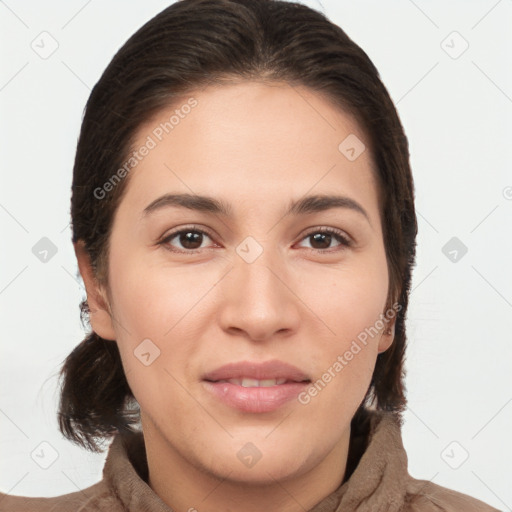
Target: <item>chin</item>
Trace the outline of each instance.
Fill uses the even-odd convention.
[[[307,473],[311,470],[327,455],[325,446],[307,446],[303,437],[293,444],[290,438],[283,435],[270,442],[264,438],[269,434],[267,430],[257,437],[248,435],[240,436],[221,446],[208,443],[210,451],[209,457],[206,461],[203,453],[196,453],[187,460],[191,461],[192,457],[200,464],[202,470],[218,478],[242,484],[267,485],[274,484],[278,481],[285,481]]]
[[[263,461],[263,457],[253,467],[245,467],[241,464],[237,463],[231,463],[220,466],[210,468],[209,472],[220,479],[225,479],[232,482],[246,485],[263,486],[273,485],[278,481],[283,482],[289,479],[295,478],[306,473],[312,468],[306,467],[295,459],[293,465],[290,464],[277,457],[273,457],[272,460]]]

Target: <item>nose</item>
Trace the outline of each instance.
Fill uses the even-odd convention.
[[[223,280],[223,298],[219,320],[223,329],[228,333],[243,336],[254,341],[264,341],[290,335],[298,330],[300,318],[300,306],[301,302],[293,288],[289,275],[275,257],[270,258],[269,251],[264,251],[255,262],[249,263],[240,258],[236,258],[234,267]]]

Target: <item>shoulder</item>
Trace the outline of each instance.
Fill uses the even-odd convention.
[[[419,480],[411,477],[406,487],[405,505],[402,512],[500,512],[499,510],[471,496],[441,486],[427,480]]]
[[[123,512],[123,507],[103,480],[83,490],[59,496],[51,497],[28,497],[12,495],[0,492],[0,512],[98,512],[102,511],[117,512]]]

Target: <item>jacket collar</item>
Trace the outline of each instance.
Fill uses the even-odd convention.
[[[350,445],[345,478],[338,489],[318,503],[310,512],[351,512],[357,510],[361,503],[365,502],[365,509],[374,512],[398,512],[404,503],[406,482],[409,477],[407,469],[407,456],[402,443],[401,432],[402,420],[397,413],[360,409],[352,420]],[[171,508],[163,502],[147,483],[148,479],[148,469],[143,434],[138,432],[116,436],[109,449],[103,472],[103,477],[127,510],[144,510],[150,512],[172,512]]]

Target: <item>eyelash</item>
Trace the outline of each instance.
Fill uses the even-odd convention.
[[[340,244],[337,249],[319,249],[311,248],[308,250],[322,254],[341,251],[352,246],[353,244],[351,240],[343,234],[343,232],[333,228],[317,228],[307,233],[300,241],[301,241],[317,233],[333,235]],[[165,246],[164,247],[174,253],[189,254],[194,254],[204,249],[179,250],[171,247],[169,242],[178,235],[191,232],[206,235],[213,240],[214,237],[207,231],[194,226],[183,228],[170,233],[157,244]]]

